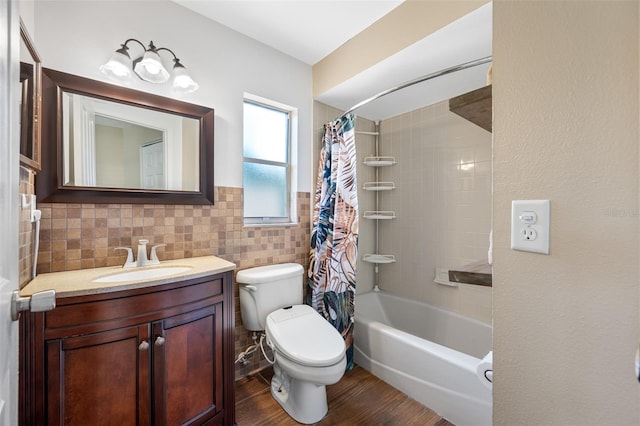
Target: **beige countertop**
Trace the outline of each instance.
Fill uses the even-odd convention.
[[[197,278],[213,274],[233,270],[237,268],[235,264],[215,256],[204,256],[182,259],[161,261],[159,265],[129,268],[124,269],[120,266],[107,267],[60,272],[47,273],[38,275],[19,292],[21,296],[29,296],[40,291],[52,289],[56,291],[56,298],[79,296],[111,292],[167,284],[177,280]],[[158,278],[148,278],[129,281],[111,282],[93,282],[98,278],[125,272],[140,270],[182,266],[191,268],[188,271]]]

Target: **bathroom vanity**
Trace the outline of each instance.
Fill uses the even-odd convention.
[[[168,261],[151,268],[131,268],[140,276],[122,275],[129,270],[118,267],[99,268],[39,275],[20,292],[23,297],[51,287],[57,292],[55,309],[49,312],[21,314],[21,424],[96,425],[107,424],[130,425],[235,425],[233,351],[234,339],[233,264],[213,256],[196,258]],[[163,267],[170,274],[157,273]]]

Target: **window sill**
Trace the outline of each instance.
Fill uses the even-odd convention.
[[[276,223],[244,223],[243,226],[245,228],[255,228],[276,227],[296,227],[300,225],[300,223],[298,222],[283,222],[279,223],[275,222]]]

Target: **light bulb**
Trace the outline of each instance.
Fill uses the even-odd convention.
[[[184,94],[193,92],[198,90],[199,86],[190,76],[187,72],[183,65],[177,62],[173,69],[174,75],[173,83],[173,87],[174,91]]]
[[[136,60],[134,70],[143,80],[154,83],[162,83],[167,82],[170,76],[169,72],[165,69],[157,52],[149,50],[147,50],[141,60]]]
[[[159,73],[160,71],[160,67],[159,67],[154,63],[149,62],[144,65],[147,72],[154,75]]]
[[[104,74],[118,81],[123,81],[129,78],[131,74],[131,60],[130,58],[124,49],[118,49],[111,57],[109,61],[99,67],[100,71]]]

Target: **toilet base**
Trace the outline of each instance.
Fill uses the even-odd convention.
[[[271,393],[274,398],[291,417],[298,422],[304,424],[312,424],[317,422],[324,418],[328,410],[326,391],[326,385],[317,385],[310,382],[306,382],[290,378],[276,363],[274,366],[274,375],[271,381]]]

